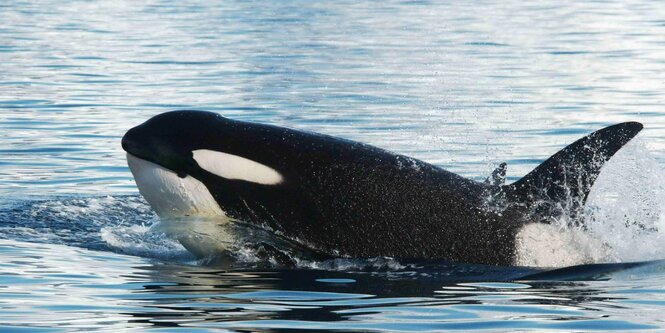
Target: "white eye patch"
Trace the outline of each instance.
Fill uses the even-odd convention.
[[[282,175],[275,170],[267,166],[249,159],[235,155],[206,149],[201,149],[192,151],[194,159],[202,169],[216,175],[228,179],[241,180],[266,185],[273,185],[281,183],[283,179]]]

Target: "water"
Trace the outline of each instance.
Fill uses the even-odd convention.
[[[557,275],[533,276],[543,269],[400,262],[385,258],[304,262],[294,269],[280,269],[252,259],[251,253],[236,266],[196,260],[180,243],[150,228],[158,220],[138,194],[118,142],[126,130],[153,115],[172,109],[194,108],[219,112],[229,117],[316,131],[366,142],[431,162],[476,180],[482,180],[501,162],[508,162],[508,181],[518,179],[560,148],[595,129],[621,121],[636,120],[646,124],[643,133],[605,167],[588,201],[591,218],[586,231],[610,249],[586,246],[597,262],[651,261],[665,258],[664,176],[665,73],[665,4],[655,1],[540,3],[493,1],[431,3],[426,1],[385,2],[227,1],[216,4],[192,1],[68,1],[16,1],[0,4],[0,331],[176,330],[287,331],[294,329],[380,331],[493,330],[599,331],[663,330],[664,266],[660,261],[634,267],[581,267]]]

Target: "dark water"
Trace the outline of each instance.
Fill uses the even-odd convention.
[[[665,215],[665,171],[665,112],[665,5],[655,1],[536,3],[513,1],[433,2],[421,1],[389,2],[223,1],[216,4],[191,1],[16,1],[0,4],[0,330],[70,331],[121,330],[256,331],[325,330],[392,331],[488,330],[507,331],[662,330],[665,326],[661,314],[665,306],[664,263]],[[234,267],[195,260],[178,242],[150,228],[158,220],[138,194],[119,144],[123,132],[154,114],[184,108],[212,110],[233,118],[311,130],[362,141],[431,162],[476,180],[483,180],[499,162],[508,162],[508,181],[516,180],[563,146],[594,130],[621,121],[636,120],[645,124],[645,130],[605,167],[588,201],[590,218],[585,231],[598,242],[579,241],[568,248],[570,255],[553,258],[559,267],[590,262],[653,262],[635,266],[588,266],[539,275],[543,268],[509,268],[425,262],[407,263],[390,259],[303,261],[294,269],[278,269],[246,258]]]

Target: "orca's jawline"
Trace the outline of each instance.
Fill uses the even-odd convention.
[[[191,176],[180,177],[173,171],[152,162],[144,160],[127,152],[127,161],[141,194],[151,206],[160,218],[168,218],[190,216],[225,216],[225,214],[204,184]]]

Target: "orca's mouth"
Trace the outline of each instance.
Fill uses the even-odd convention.
[[[163,170],[168,171],[175,173],[175,171],[174,171],[169,168],[154,161],[126,150],[126,159],[128,163],[129,165],[130,163],[130,171],[131,169],[131,162],[136,161],[138,161],[142,163],[148,163],[152,164],[156,167],[162,168]]]
[[[127,162],[140,193],[150,205],[160,218],[199,217],[225,217],[226,215],[205,185],[194,177],[180,177],[173,170],[135,156],[127,152]]]

